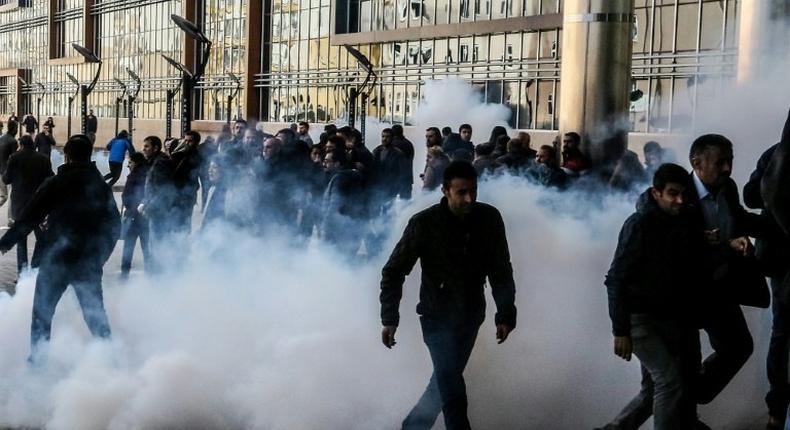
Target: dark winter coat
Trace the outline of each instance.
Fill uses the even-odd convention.
[[[421,261],[422,272],[419,302],[416,313],[428,318],[436,319],[483,322],[485,312],[484,288],[487,277],[497,309],[495,324],[505,324],[516,327],[515,286],[503,219],[497,209],[484,203],[475,203],[471,211],[463,220],[454,215],[443,198],[441,202],[413,216],[382,271],[380,299],[381,305],[381,317],[383,325],[399,325],[399,305],[405,278],[411,271],[417,260]]]
[[[344,169],[332,174],[323,196],[321,215],[322,219],[320,231],[325,239],[332,241],[336,240],[347,239],[349,234],[355,236],[360,233],[356,228],[349,228],[348,223],[363,218],[364,211],[362,198],[362,177],[355,169]]]
[[[766,207],[770,210],[776,221],[786,234],[790,235],[790,179],[790,134],[790,113],[788,113],[788,117],[784,126],[780,143],[778,144],[764,173],[762,181],[761,192]]]
[[[91,133],[96,133],[98,126],[97,117],[94,115],[88,115],[86,118],[86,132]]]
[[[175,201],[176,196],[176,192],[173,180],[174,167],[172,162],[166,154],[159,152],[148,161],[148,170],[146,175],[144,196],[143,203],[145,206],[145,212],[149,219],[156,219],[168,213],[171,209]]]
[[[412,186],[414,182],[414,161],[415,151],[412,143],[409,139],[402,137],[393,137],[393,146],[399,149],[404,155],[406,159],[407,168],[405,174],[408,177],[404,179],[403,186],[404,187],[399,193],[405,197],[410,197]]]
[[[6,171],[9,158],[13,154],[17,151],[18,147],[18,143],[15,137],[7,133],[3,133],[0,137],[0,174],[2,174]]]
[[[605,280],[614,336],[630,336],[630,315],[635,314],[647,314],[660,319],[669,319],[691,323],[694,312],[699,309],[703,283],[707,272],[706,266],[700,264],[699,256],[703,249],[703,235],[698,231],[692,214],[684,212],[676,216],[668,215],[659,208],[648,189],[640,197],[636,212],[625,221],[620,233],[614,257]]]
[[[563,190],[567,185],[568,177],[563,169],[543,164],[536,163],[528,168],[525,173],[527,178],[541,185],[549,187],[555,187]]]
[[[763,209],[760,218],[766,230],[766,237],[756,241],[756,255],[761,264],[765,275],[775,277],[784,275],[790,268],[790,237],[783,232],[770,210],[766,208],[761,193],[761,185],[764,174],[779,144],[776,144],[766,150],[759,159],[756,166],[743,190],[743,196],[746,206],[753,209]]]
[[[528,157],[526,153],[518,153],[510,152],[496,159],[498,165],[506,167],[508,172],[513,175],[520,175],[531,165],[533,160]]]
[[[120,235],[120,216],[111,190],[94,164],[90,162],[77,163],[71,162],[59,167],[56,175],[45,181],[19,216],[13,226],[0,240],[0,249],[8,249],[25,237],[38,225],[46,219],[47,227],[44,231],[42,241],[42,267],[46,265],[63,265],[66,269],[93,273],[100,270],[109,257]]]
[[[37,151],[42,154],[49,158],[51,155],[52,148],[56,146],[56,143],[54,139],[51,135],[47,135],[43,133],[38,133],[35,138],[34,142],[34,146]]]
[[[173,165],[173,183],[176,189],[177,195],[176,204],[182,209],[190,213],[197,200],[197,192],[199,188],[199,170],[202,163],[198,147],[182,149],[171,154],[171,161]]]
[[[457,160],[472,161],[474,157],[474,144],[463,140],[457,133],[452,133],[444,139],[442,146],[443,151],[451,160]]]
[[[758,307],[768,307],[764,300],[769,300],[769,294],[765,280],[756,261],[752,258],[743,257],[730,248],[726,240],[722,240],[722,244],[714,245],[705,244],[704,252],[697,260],[708,260],[705,262],[714,274],[716,284],[710,292],[710,299],[730,301],[734,301],[746,305],[753,305],[757,302],[761,303]],[[767,230],[759,215],[746,211],[741,204],[737,185],[731,178],[727,178],[718,193],[722,193],[730,213],[732,222],[729,239],[745,236],[760,238],[765,237]],[[700,235],[706,228],[701,202],[692,178],[686,190],[686,200]]]
[[[126,216],[131,217],[136,216],[138,206],[142,203],[145,196],[145,189],[146,177],[150,166],[144,164],[137,167],[128,174],[122,194],[122,204],[125,210]]]
[[[49,158],[43,155],[38,153],[33,149],[29,148],[16,152],[9,158],[7,168],[5,172],[2,176],[2,180],[7,184],[12,185],[10,198],[12,218],[17,219],[24,208],[44,181],[53,175],[51,163]]]
[[[380,200],[386,201],[394,199],[404,187],[404,183],[408,180],[408,161],[406,157],[400,150],[391,145],[387,150],[381,145],[373,150],[373,164],[370,179],[371,193]]]

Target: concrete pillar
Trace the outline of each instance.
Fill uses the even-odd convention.
[[[790,0],[746,0],[739,2],[740,8],[738,42],[738,59],[737,80],[739,84],[755,80],[763,74],[774,72],[776,67],[777,59],[785,59],[790,57],[790,46],[787,42],[790,38],[790,27],[786,24],[790,18]]]
[[[631,81],[632,31],[634,8],[634,0],[564,0],[561,74],[560,123],[560,133],[574,131],[582,135],[582,149],[591,159],[595,166],[618,158],[627,146],[628,115]]]

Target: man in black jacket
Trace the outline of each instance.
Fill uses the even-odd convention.
[[[149,231],[148,220],[138,212],[138,207],[144,198],[146,176],[149,168],[144,155],[138,151],[130,154],[128,165],[129,171],[122,194],[123,216],[124,229],[122,238],[124,242],[121,265],[121,278],[127,278],[130,271],[137,239],[139,238],[144,260],[144,264],[149,265],[151,260],[148,243]]]
[[[790,136],[783,136],[789,141],[776,144],[767,149],[759,159],[755,168],[743,190],[744,203],[752,209],[762,209],[761,217],[766,231],[766,238],[756,240],[756,255],[764,274],[770,278],[772,294],[772,304],[773,322],[770,343],[767,358],[767,373],[770,389],[765,398],[769,411],[768,429],[784,429],[787,408],[790,403],[790,384],[788,380],[788,353],[790,349],[790,268],[787,263],[790,259],[790,237],[780,227],[772,211],[767,208],[762,197],[763,179],[777,148],[783,144],[790,144]],[[788,182],[790,178],[782,178],[781,182]],[[786,128],[790,126],[790,117],[788,117]],[[771,186],[777,184],[765,184]]]
[[[689,157],[693,170],[691,175],[693,184],[687,192],[687,201],[706,242],[705,251],[697,260],[699,265],[707,265],[712,278],[711,288],[706,295],[706,304],[702,313],[702,327],[707,333],[714,352],[703,361],[700,374],[697,396],[698,403],[707,404],[717,396],[737,373],[752,353],[753,341],[740,306],[741,302],[748,305],[742,292],[750,294],[748,301],[757,296],[768,298],[768,293],[764,278],[747,257],[752,253],[752,247],[748,237],[762,237],[764,229],[758,215],[749,213],[741,206],[737,186],[730,176],[733,158],[732,143],[726,137],[715,134],[707,134],[696,139],[691,146]]]
[[[90,109],[85,121],[86,123],[86,133],[90,140],[93,145],[95,142],[98,125],[97,117],[94,114],[93,109]]]
[[[41,132],[36,135],[34,142],[35,150],[44,155],[49,159],[51,156],[52,148],[56,146],[55,140],[53,136],[52,126],[48,123],[45,123],[42,127]]]
[[[479,328],[485,317],[484,285],[487,277],[497,308],[495,322],[498,342],[503,343],[516,325],[515,287],[503,220],[498,210],[489,205],[477,202],[477,173],[469,162],[458,161],[450,164],[444,172],[442,189],[445,196],[441,202],[413,216],[382,271],[381,294],[382,341],[388,349],[395,345],[395,334],[399,321],[399,306],[404,281],[418,259],[421,259],[422,275],[418,312],[425,342],[431,355],[434,371],[425,392],[402,424],[404,429],[430,429],[441,411],[448,430],[470,429],[467,413],[467,401],[463,372],[474,345]]]
[[[18,148],[18,143],[15,136],[16,136],[18,123],[10,121],[7,124],[7,128],[6,133],[0,136],[0,175],[5,173],[10,156],[16,152]],[[4,205],[8,199],[8,190],[6,184],[0,180],[0,208]]]
[[[7,168],[2,177],[2,181],[8,185],[12,185],[11,192],[11,211],[12,219],[18,219],[21,215],[24,208],[31,199],[41,184],[49,177],[53,176],[50,158],[35,151],[33,139],[28,135],[24,135],[19,140],[20,149],[9,158]],[[19,274],[28,264],[27,237],[24,237],[17,245],[17,264]],[[36,239],[36,243],[31,264],[33,269],[38,267],[41,255],[41,248],[40,244],[42,232],[37,224],[33,230]]]
[[[374,210],[378,211],[382,207],[386,210],[397,197],[404,186],[404,182],[408,179],[408,161],[404,154],[398,148],[393,145],[393,133],[391,129],[385,128],[381,133],[381,144],[373,150],[373,163],[371,171],[370,186],[370,193],[373,199],[374,206]]]
[[[174,222],[170,218],[172,208],[176,200],[176,191],[173,180],[173,164],[169,157],[162,151],[162,141],[156,136],[149,136],[144,139],[142,151],[146,159],[148,170],[146,174],[143,199],[138,208],[138,212],[148,220],[149,230],[149,249],[151,257],[150,264],[145,265],[148,272],[157,272],[160,268],[157,258],[160,251],[174,228]]]
[[[684,193],[690,185],[688,174],[683,167],[673,164],[663,164],[653,177],[653,186],[640,196],[636,212],[625,221],[620,234],[615,255],[605,281],[614,336],[614,353],[629,362],[633,353],[641,362],[644,376],[642,390],[605,429],[637,430],[653,412],[655,429],[691,429],[696,423],[695,405],[692,387],[698,370],[699,356],[698,330],[694,318],[700,307],[701,286],[706,272],[695,260],[702,251],[703,243],[694,221],[684,209]]]
[[[53,315],[57,304],[68,286],[72,285],[82,309],[84,318],[92,334],[100,338],[110,338],[110,328],[103,303],[102,290],[102,268],[112,252],[120,233],[120,216],[110,188],[104,181],[101,174],[91,161],[92,144],[86,135],[75,135],[70,138],[64,148],[66,163],[59,168],[57,175],[45,181],[32,198],[12,227],[0,240],[0,251],[6,252],[46,219],[41,264],[35,287],[31,332],[31,361],[36,361],[41,344],[49,340]]]
[[[411,141],[405,137],[403,127],[399,124],[394,124],[391,128],[393,135],[393,146],[400,150],[404,154],[406,166],[404,175],[406,176],[404,179],[402,188],[399,192],[402,199],[411,199],[414,180],[414,172],[413,168],[415,151],[414,147]]]

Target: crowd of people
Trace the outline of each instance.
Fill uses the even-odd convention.
[[[771,278],[774,322],[768,361],[770,428],[783,428],[790,396],[787,352],[790,348],[790,240],[765,201],[767,171],[779,143],[764,153],[743,192],[746,205],[763,212],[755,215],[741,207],[738,188],[730,176],[733,160],[732,143],[722,135],[703,135],[693,142],[689,153],[691,172],[676,164],[672,153],[653,140],[643,146],[644,165],[630,149],[605,167],[595,166],[582,150],[580,134],[569,132],[557,137],[552,144],[532,148],[530,135],[524,131],[510,137],[504,127],[494,127],[485,143],[474,144],[471,125],[425,129],[426,160],[421,174],[415,175],[415,147],[398,124],[383,129],[371,151],[358,129],[326,125],[316,143],[310,136],[310,124],[303,122],[269,135],[240,119],[214,139],[189,130],[181,140],[146,136],[138,153],[123,130],[108,143],[109,174],[102,176],[90,161],[95,136],[73,135],[64,146],[66,163],[53,174],[50,156],[54,143],[51,118],[40,129],[31,114],[24,121],[10,117],[0,141],[0,207],[8,198],[7,184],[11,186],[10,231],[0,239],[0,250],[17,247],[18,268],[39,267],[31,344],[34,353],[48,337],[55,305],[69,283],[74,286],[92,332],[100,338],[111,335],[101,299],[101,272],[118,237],[124,240],[120,276],[129,276],[137,241],[142,249],[145,271],[152,274],[178,269],[179,261],[152,257],[176,252],[193,234],[207,234],[227,224],[256,236],[280,232],[302,240],[315,236],[336,247],[347,260],[380,253],[385,231],[375,226],[388,218],[397,199],[411,200],[415,179],[421,180],[423,191],[443,190],[442,203],[414,217],[385,267],[382,283],[382,341],[393,347],[401,285],[418,257],[430,260],[423,273],[468,275],[444,281],[468,286],[470,292],[454,298],[433,291],[446,285],[423,280],[429,301],[419,312],[454,319],[459,310],[477,309],[456,356],[443,354],[435,366],[451,365],[449,379],[432,379],[424,397],[404,424],[404,428],[418,428],[444,410],[448,428],[467,428],[465,392],[457,387],[484,312],[480,306],[485,277],[491,280],[499,313],[497,317],[497,337],[503,342],[515,325],[514,286],[501,217],[494,208],[476,203],[477,180],[506,175],[556,190],[589,187],[631,190],[644,186],[634,214],[624,223],[606,282],[616,355],[628,360],[637,355],[644,374],[640,393],[604,429],[637,429],[653,414],[655,429],[706,429],[697,418],[696,405],[709,403],[725,388],[752,353],[753,341],[740,306],[768,307],[771,300],[765,278]],[[120,212],[110,189],[120,178],[127,157],[129,172],[122,190]],[[705,330],[714,352],[702,361],[698,331]],[[28,262],[26,237],[33,231],[37,247]],[[470,261],[490,261],[489,273],[475,271]],[[456,325],[422,326],[437,336]],[[439,296],[453,301],[452,307],[440,312]],[[782,142],[790,146],[790,118]],[[17,139],[20,123],[26,131]],[[758,239],[755,253],[750,237]]]

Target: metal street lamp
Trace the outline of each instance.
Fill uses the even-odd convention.
[[[203,50],[200,58],[200,62],[194,74],[188,72],[188,69],[183,65],[167,57],[164,58],[182,73],[182,96],[181,119],[181,136],[183,137],[186,132],[191,129],[191,124],[193,113],[192,99],[193,95],[193,90],[197,83],[203,75],[209,59],[209,54],[212,43],[200,29],[193,23],[177,15],[173,14],[171,19],[185,34],[189,38],[200,44]]]
[[[75,98],[79,92],[81,87],[80,83],[74,76],[67,72],[66,74],[69,80],[74,83],[77,87],[75,93],[71,96],[68,97],[68,103],[67,126],[67,139],[71,137],[72,123],[71,119],[72,117],[72,108],[73,102]]]
[[[361,122],[360,127],[360,131],[362,138],[362,143],[364,146],[366,127],[366,113],[367,101],[370,93],[374,88],[377,82],[378,77],[374,70],[374,67],[368,58],[357,49],[349,45],[343,45],[348,52],[354,57],[367,73],[366,77],[360,85],[349,88],[349,126],[354,127],[356,114],[356,98],[361,95],[361,102],[360,118]]]
[[[36,130],[38,134],[39,128],[39,124],[41,120],[40,111],[41,103],[43,98],[46,93],[46,89],[45,89],[44,85],[39,82],[33,83],[39,88],[39,92],[36,99],[36,117],[37,121]]]
[[[133,129],[134,107],[134,103],[141,89],[141,80],[139,76],[129,68],[126,68],[127,73],[130,75],[135,82],[135,89],[134,93],[128,92],[128,104],[127,108],[128,122],[128,132],[129,140],[133,145]]]
[[[121,95],[115,99],[115,123],[114,136],[117,136],[119,131],[119,123],[120,109],[120,105],[124,98],[126,94],[127,88],[126,84],[118,78],[114,78],[114,81],[121,87],[122,91]]]
[[[72,47],[85,58],[86,61],[90,63],[98,63],[98,67],[91,83],[87,86],[83,85],[80,87],[81,97],[81,133],[86,134],[87,122],[87,98],[94,88],[98,80],[103,63],[100,58],[96,56],[93,52],[82,46],[72,42]]]
[[[166,90],[166,139],[169,139],[172,135],[173,102],[175,96],[181,88],[188,76],[192,76],[185,66],[171,58],[163,54],[162,57],[172,66],[181,72],[182,76],[181,82],[173,88]],[[182,126],[185,119],[182,117]]]
[[[235,87],[233,91],[227,98],[227,113],[226,122],[229,126],[231,122],[231,117],[232,103],[233,99],[237,96],[239,92],[241,87],[241,83],[239,78],[234,74],[229,72],[228,75],[235,84]]]

